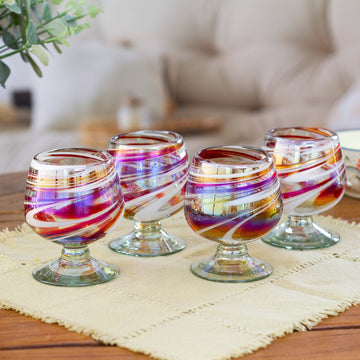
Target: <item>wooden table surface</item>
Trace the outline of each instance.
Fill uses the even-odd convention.
[[[44,359],[48,360],[82,358],[95,359],[146,360],[150,357],[114,346],[106,346],[90,337],[68,331],[64,328],[54,324],[48,324],[19,314],[11,310],[0,310],[0,359]],[[258,350],[253,354],[242,357],[243,360],[302,360],[306,359],[317,360],[323,359],[360,360],[360,306],[352,307],[336,317],[331,317],[323,321],[310,331],[304,332],[296,332],[275,341],[267,348]],[[23,206],[24,186],[26,174],[22,173],[0,175],[0,229],[8,228],[12,229],[23,222]],[[327,213],[335,217],[340,217],[352,221],[360,222],[360,200],[344,197],[341,202]]]

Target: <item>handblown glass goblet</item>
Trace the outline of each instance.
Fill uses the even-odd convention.
[[[182,136],[172,132],[146,130],[148,131],[139,131],[117,135],[110,140],[108,148],[109,153],[113,155],[120,180],[121,186],[125,201],[125,218],[135,221],[134,231],[109,243],[109,247],[113,250],[120,253],[137,256],[155,256],[172,254],[181,250],[185,247],[184,241],[162,230],[161,220],[172,215],[183,207],[184,195],[188,171],[188,160]]]
[[[257,280],[264,278],[271,274],[272,270],[270,265],[249,255],[247,251],[246,243],[260,238],[274,228],[280,219],[282,211],[282,204],[279,181],[277,176],[273,159],[269,154],[262,150],[254,148],[237,146],[224,146],[204,149],[196,154],[191,165],[185,198],[185,215],[188,223],[193,230],[202,237],[220,243],[214,256],[193,264],[190,268],[194,274],[204,279],[222,282],[245,282]]]
[[[36,233],[47,239],[63,246],[61,257],[49,263],[34,271],[33,275],[36,280],[47,284],[63,286],[82,286],[98,284],[114,279],[119,273],[117,267],[91,257],[87,245],[105,236],[113,227],[122,214],[124,207],[124,203],[118,178],[112,157],[107,152],[88,149],[69,148],[52,150],[37,154],[31,162],[26,185],[25,202],[25,213],[26,221]]]
[[[287,221],[278,226],[268,236],[263,239],[266,243],[283,248],[301,250],[323,248],[336,244],[339,240],[339,234],[324,229],[312,221],[312,215],[320,213],[329,209],[339,202],[343,195],[345,187],[345,167],[337,134],[330,130],[318,128],[306,128],[296,127],[294,128],[284,128],[272,129],[266,133],[263,148],[274,156],[283,195],[284,211],[288,216]]]

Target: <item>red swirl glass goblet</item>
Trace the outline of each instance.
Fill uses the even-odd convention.
[[[181,250],[185,247],[184,241],[162,230],[161,220],[174,214],[183,207],[185,187],[188,173],[188,159],[183,140],[181,136],[173,132],[148,130],[146,131],[139,131],[117,135],[110,140],[108,148],[109,153],[113,155],[125,200],[125,218],[135,221],[135,227],[133,231],[116,240],[112,241],[109,245],[112,250],[120,253],[137,256],[155,256],[172,254]]]
[[[26,221],[38,235],[63,246],[61,257],[34,271],[33,275],[36,280],[47,284],[63,286],[82,286],[98,284],[114,279],[119,273],[117,267],[91,257],[87,245],[105,236],[113,227],[122,214],[124,207],[124,203],[118,178],[112,157],[107,152],[88,149],[71,148],[52,150],[37,154],[31,162],[26,185],[25,202],[25,215]]]
[[[274,157],[283,195],[284,211],[288,216],[287,221],[281,224],[263,239],[268,244],[288,249],[296,249],[301,250],[323,248],[336,244],[340,238],[338,234],[323,228],[313,222],[312,215],[326,211],[338,203],[344,194],[345,184],[345,167],[337,134],[327,129],[294,127],[296,128],[281,128],[269,130],[265,136],[263,149],[271,153]]]
[[[245,282],[263,279],[272,273],[271,265],[248,255],[246,243],[259,239],[271,230],[279,222],[282,211],[282,204],[279,181],[275,169],[273,158],[269,154],[262,150],[254,148],[237,146],[224,146],[204,149],[196,154],[191,165],[185,199],[185,215],[188,223],[195,232],[205,238],[220,243],[214,256],[193,264],[191,269],[194,274],[205,279],[222,282]]]

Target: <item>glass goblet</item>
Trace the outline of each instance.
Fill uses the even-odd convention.
[[[119,273],[117,267],[91,257],[87,245],[105,236],[113,227],[122,214],[124,207],[124,203],[118,178],[112,157],[107,152],[89,149],[69,148],[52,150],[36,154],[31,163],[26,184],[25,201],[25,215],[26,221],[36,233],[47,239],[63,246],[61,257],[49,263],[34,271],[33,275],[36,280],[48,284],[62,286],[82,286],[98,284],[114,279]]]
[[[185,247],[184,241],[162,230],[161,220],[170,216],[180,210],[183,206],[184,196],[188,170],[188,159],[183,140],[181,136],[173,132],[145,130],[121,134],[113,137],[109,142],[108,151],[114,158],[125,200],[125,218],[135,221],[134,231],[109,243],[111,250],[121,253],[136,256],[155,256],[172,254],[181,250]]]
[[[268,244],[288,249],[296,249],[301,250],[323,248],[336,244],[339,240],[339,234],[324,229],[312,221],[312,215],[320,213],[329,209],[339,202],[343,195],[345,187],[345,167],[337,134],[330,130],[319,128],[306,128],[297,127],[293,128],[281,128],[269,130],[265,136],[263,149],[271,153],[274,157],[283,195],[284,211],[288,216],[287,221],[281,224],[262,240]]]
[[[223,146],[204,149],[196,154],[191,165],[185,198],[185,205],[184,209],[187,222],[196,233],[205,238],[219,243],[216,254],[209,258],[193,264],[190,268],[194,274],[204,279],[222,282],[247,282],[262,279],[271,274],[272,270],[270,265],[249,255],[247,251],[246,243],[260,238],[274,228],[280,219],[282,211],[282,204],[279,181],[276,172],[273,158],[263,150],[249,147],[235,146]]]

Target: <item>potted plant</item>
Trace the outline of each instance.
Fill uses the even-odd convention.
[[[6,59],[17,54],[21,56],[24,61],[29,63],[39,77],[43,76],[41,70],[34,58],[38,59],[43,65],[48,65],[49,61],[48,53],[53,47],[58,53],[62,53],[60,47],[63,44],[68,46],[67,38],[81,31],[85,28],[89,27],[88,19],[95,17],[101,10],[100,6],[88,5],[85,0],[68,0],[66,3],[61,0],[0,0],[0,38],[3,40],[0,44],[0,85],[4,88],[11,71],[9,67],[6,63]]]

